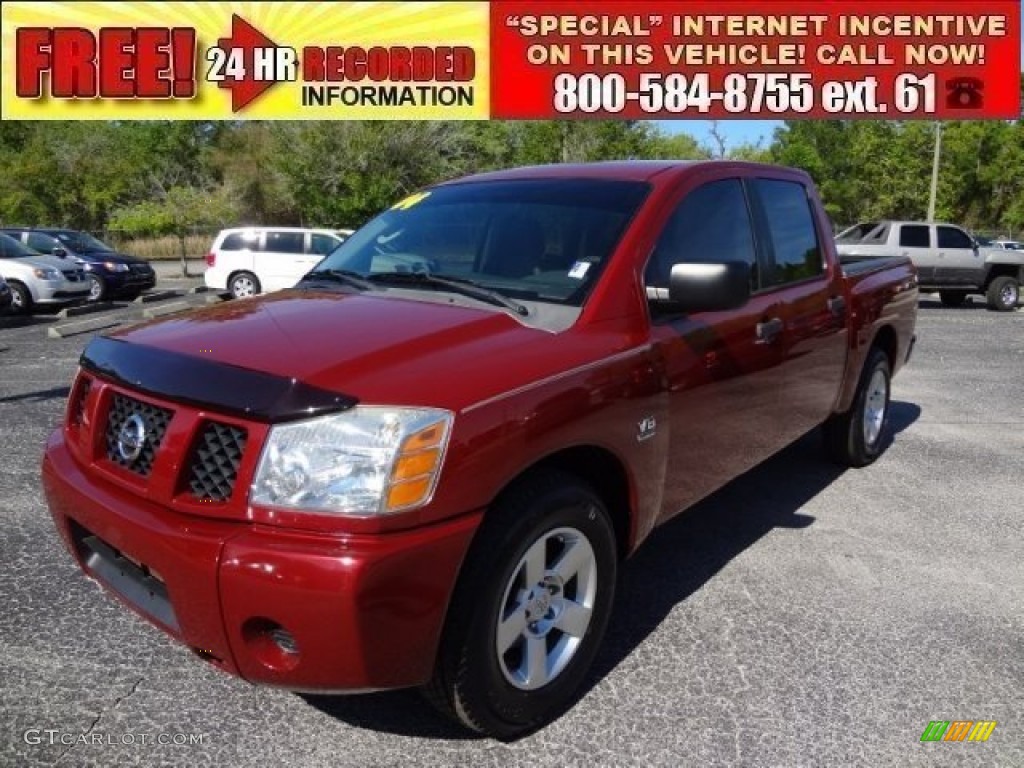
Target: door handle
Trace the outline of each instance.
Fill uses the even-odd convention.
[[[846,307],[846,301],[844,296],[837,296],[827,299],[827,308],[832,315],[836,317],[841,317],[845,313]]]
[[[784,322],[779,318],[774,318],[757,323],[756,328],[756,333],[757,343],[769,344],[775,340],[784,328]]]

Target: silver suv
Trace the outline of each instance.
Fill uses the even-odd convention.
[[[85,270],[71,259],[41,255],[8,236],[0,233],[0,274],[9,283],[12,293],[11,311],[22,314],[30,312],[34,306],[56,306],[88,298],[90,286]]]

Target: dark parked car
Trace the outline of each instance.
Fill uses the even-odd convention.
[[[88,276],[91,284],[89,300],[94,301],[112,297],[135,298],[143,291],[154,287],[156,282],[155,272],[148,262],[126,254],[118,253],[111,247],[85,232],[68,229],[48,228],[6,228],[0,230],[32,249],[44,254],[63,255],[80,261]]]

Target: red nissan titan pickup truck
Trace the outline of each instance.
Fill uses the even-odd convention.
[[[469,727],[499,738],[512,738],[548,722],[571,703],[606,630],[619,565],[659,525],[822,424],[827,452],[846,465],[866,466],[885,448],[891,378],[912,353],[918,289],[914,267],[903,257],[860,261],[845,270],[837,260],[830,225],[810,178],[801,171],[746,163],[651,161],[520,168],[461,179],[414,193],[361,228],[291,289],[146,323],[89,342],[69,397],[65,423],[48,439],[42,473],[47,500],[60,535],[84,572],[212,664],[251,682],[310,692],[348,692],[421,686],[431,701]]]

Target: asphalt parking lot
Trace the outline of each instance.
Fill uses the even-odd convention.
[[[551,726],[511,745],[473,737],[433,714],[414,692],[395,692],[352,697],[313,697],[250,686],[220,673],[122,607],[81,576],[55,535],[39,486],[39,462],[46,435],[58,424],[78,356],[90,335],[47,339],[54,318],[0,319],[0,523],[0,765],[465,766],[528,764],[532,766],[1024,766],[1024,521],[1021,478],[1024,461],[1024,310],[1002,315],[975,305],[951,310],[922,300],[915,358],[895,381],[892,415],[895,438],[879,462],[863,470],[840,471],[821,460],[817,435],[809,435],[659,531],[623,570],[612,627],[586,690],[577,705]],[[986,743],[920,743],[930,720],[993,720],[999,723]],[[118,317],[138,318],[138,308],[117,308]]]

